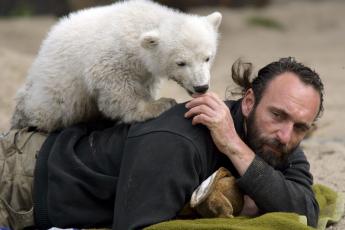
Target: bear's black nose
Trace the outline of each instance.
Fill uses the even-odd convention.
[[[204,93],[208,90],[209,86],[210,85],[204,85],[200,86],[197,86],[193,87],[195,91],[195,92],[200,93]]]

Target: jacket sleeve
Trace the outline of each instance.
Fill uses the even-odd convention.
[[[237,180],[239,186],[245,194],[249,195],[255,202],[261,212],[294,212],[306,216],[308,220],[308,225],[316,227],[319,213],[319,207],[311,187],[313,183],[313,178],[309,170],[310,166],[303,152],[300,148],[297,148],[289,158],[288,166],[282,171],[276,170],[258,156],[255,157],[255,158],[243,176]]]

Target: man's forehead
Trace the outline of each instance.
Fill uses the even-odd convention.
[[[267,86],[261,100],[268,105],[274,105],[286,111],[290,114],[297,116],[296,118],[302,118],[303,120],[314,121],[317,115],[319,107],[320,99],[319,93],[310,85],[307,85],[298,78],[294,73],[288,72],[281,74],[272,80]]]

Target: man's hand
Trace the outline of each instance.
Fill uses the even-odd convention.
[[[234,124],[229,108],[215,93],[209,92],[201,95],[193,95],[194,99],[187,103],[186,108],[190,110],[184,114],[186,118],[192,118],[192,125],[202,124],[208,127],[214,142],[219,150],[226,155],[233,163],[240,175],[243,175],[256,155],[253,152],[241,139],[236,132]]]
[[[259,215],[259,210],[255,203],[248,195],[244,195],[244,205],[242,210],[240,214],[240,215],[254,217]]]
[[[185,115],[185,117],[189,118],[193,117],[192,122],[193,125],[200,124],[207,126],[211,133],[213,140],[220,151],[226,155],[231,154],[231,141],[237,140],[239,138],[235,129],[233,120],[228,107],[226,105],[215,93],[210,92],[205,94],[199,95],[193,95],[194,99],[187,103],[186,106],[189,110]]]

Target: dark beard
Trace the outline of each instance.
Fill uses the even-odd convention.
[[[255,153],[257,155],[270,165],[275,168],[282,168],[287,164],[287,160],[291,153],[295,149],[289,149],[287,145],[280,143],[280,141],[276,139],[272,139],[268,138],[262,136],[258,127],[255,120],[255,107],[249,115],[247,121],[247,135],[246,139],[249,146]],[[264,149],[265,144],[272,147],[280,153],[278,153],[272,150],[268,149]]]

